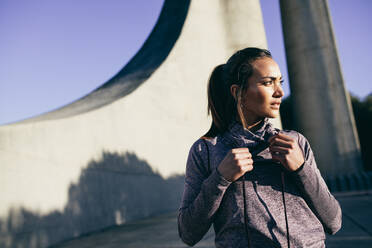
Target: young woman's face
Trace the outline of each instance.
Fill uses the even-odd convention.
[[[262,117],[274,118],[279,116],[279,109],[282,98],[284,94],[282,87],[282,76],[278,65],[273,59],[265,57],[267,58],[261,58],[253,62],[252,61],[253,71],[252,76],[248,79],[247,86],[242,93],[242,107],[245,118],[249,122],[255,121],[264,118]]]

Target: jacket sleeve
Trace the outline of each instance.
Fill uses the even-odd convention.
[[[209,229],[213,221],[214,216],[219,207],[224,194],[230,182],[225,179],[218,173],[217,169],[213,169],[208,176],[208,157],[207,150],[204,143],[200,140],[199,140],[191,147],[188,158],[186,168],[184,191],[178,217],[178,227],[179,235],[185,244],[192,246],[202,239],[205,234]]]
[[[321,222],[326,232],[330,234],[334,234],[341,228],[342,218],[342,214],[340,206],[338,202],[330,192],[317,167],[313,153],[310,147],[309,143],[303,135],[299,134],[299,144],[304,153],[305,162],[299,169],[292,173],[295,182],[302,192],[305,200],[314,213]]]

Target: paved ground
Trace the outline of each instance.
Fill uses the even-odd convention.
[[[176,212],[166,214],[124,225],[111,228],[104,231],[94,233],[72,240],[57,245],[56,248],[110,248],[116,247],[135,248],[174,248],[187,247],[178,239]],[[343,193],[335,194],[342,207],[343,213],[343,225],[341,230],[334,236],[327,236],[327,247],[348,248],[372,248],[372,191]],[[193,247],[201,248],[214,248],[214,235],[211,229],[203,240]]]

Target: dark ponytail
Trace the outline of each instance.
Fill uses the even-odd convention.
[[[240,104],[236,104],[241,101],[242,90],[243,92],[247,86],[247,80],[253,73],[253,68],[251,64],[254,61],[260,58],[267,57],[271,58],[271,53],[267,50],[253,47],[251,48],[247,48],[240,50],[231,56],[227,63],[219,65],[215,67],[209,79],[208,86],[208,114],[212,114],[212,123],[210,129],[203,137],[208,138],[214,137],[223,132],[226,131],[230,123],[238,117],[245,128],[245,119]],[[240,86],[236,99],[231,94],[230,89],[233,84]]]
[[[229,85],[225,83],[226,80],[224,70],[225,65],[222,64],[216,67],[215,67],[209,79],[208,88],[208,114],[211,114],[213,119],[210,130],[203,136],[209,137],[213,137],[217,135],[221,130],[226,130],[228,125],[236,115],[235,106],[235,101],[230,93],[230,89]]]

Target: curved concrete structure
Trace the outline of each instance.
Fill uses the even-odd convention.
[[[131,93],[151,76],[165,60],[179,37],[189,8],[190,1],[183,0],[178,2],[166,1],[156,24],[148,38],[139,51],[130,61],[126,66],[107,82],[89,94],[74,102],[58,109],[39,116],[34,117],[14,124],[21,124],[39,121],[60,119],[88,112],[103,107]]]
[[[31,242],[28,247],[45,246],[54,242],[94,230],[177,208],[182,192],[182,177],[168,177],[174,174],[184,174],[189,146],[209,128],[210,122],[206,110],[207,103],[206,88],[209,75],[214,66],[224,62],[235,50],[249,46],[267,47],[259,0],[209,1],[178,1],[166,0],[155,28],[139,52],[120,72],[104,85],[81,99],[58,110],[17,123],[0,127],[0,182],[1,194],[0,215],[1,235],[0,246],[10,247]]]

